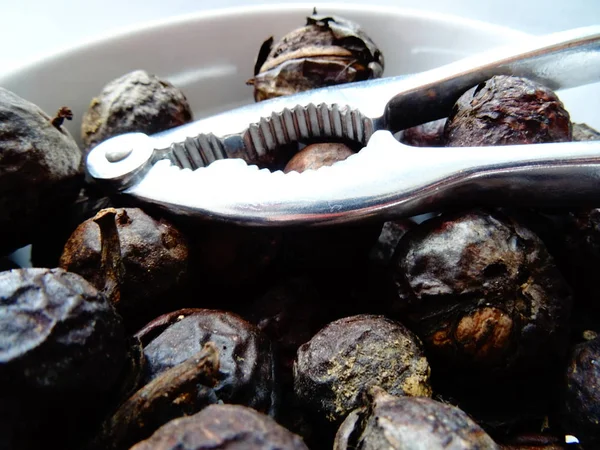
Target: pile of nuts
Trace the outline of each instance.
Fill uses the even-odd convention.
[[[152,134],[193,120],[185,95],[172,84],[139,70],[110,82],[91,103],[82,125],[83,151],[61,124],[71,116],[65,107],[53,119],[33,104],[0,88],[0,255],[32,243],[32,268],[15,268],[5,259],[0,274],[0,448],[125,449],[464,449],[593,449],[600,445],[600,286],[595,279],[600,268],[600,210],[480,209],[444,211],[423,222],[410,219],[317,229],[261,229],[195,221],[137,205],[117,196],[109,197],[84,181],[83,160],[91,148],[111,136],[134,130]],[[411,146],[496,146],[485,151],[502,151],[501,145],[600,139],[600,134],[585,125],[573,124],[555,92],[527,79],[499,75],[463,93],[448,118],[402,131],[396,137]],[[257,101],[323,86],[381,77],[384,59],[372,40],[354,22],[313,13],[305,25],[274,44],[272,37],[262,45],[252,81]],[[312,170],[341,161],[355,151],[341,142],[308,143],[287,162],[284,172]]]

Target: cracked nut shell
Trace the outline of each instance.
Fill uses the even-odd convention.
[[[584,123],[573,123],[573,141],[583,141],[600,140],[600,132],[596,130],[588,125]]]
[[[375,44],[356,23],[337,17],[319,15],[315,13],[307,18],[307,26],[292,31],[274,45],[272,37],[263,43],[256,62],[254,77],[247,82],[254,86],[254,96],[257,101],[296,93],[321,87],[382,77],[384,65],[383,56]]]

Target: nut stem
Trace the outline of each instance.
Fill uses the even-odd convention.
[[[71,120],[72,120],[73,116],[73,114],[70,108],[65,106],[62,106],[57,112],[55,116],[51,121],[51,123],[55,128],[60,129],[64,121],[64,119]]]
[[[134,444],[148,437],[158,428],[170,420],[181,415],[193,414],[201,409],[201,404],[198,399],[200,390],[204,387],[213,387],[218,383],[219,363],[219,351],[213,342],[207,342],[200,351],[186,361],[167,370],[140,389],[121,405],[115,413],[104,424],[101,432],[92,445],[93,449],[117,450],[130,448]],[[213,403],[207,396],[206,403]]]
[[[121,288],[125,275],[125,267],[123,263],[119,236],[116,222],[117,210],[113,208],[107,208],[102,210],[94,217],[93,221],[99,226],[101,238],[101,271],[104,275],[104,283],[103,292],[116,308],[121,300]],[[124,210],[121,215],[121,219],[127,220],[127,215]]]

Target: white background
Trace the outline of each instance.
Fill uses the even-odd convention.
[[[287,1],[274,1],[252,2],[241,0],[80,0],[0,0],[0,72],[20,62],[72,45],[100,34],[152,20],[210,9],[260,3],[298,3]],[[534,34],[540,34],[582,26],[600,24],[600,0],[421,0],[363,0],[344,3],[371,3],[454,14],[510,27]],[[317,7],[320,2],[314,2]]]

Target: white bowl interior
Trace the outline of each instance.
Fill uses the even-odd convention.
[[[72,108],[75,118],[67,127],[78,140],[81,118],[90,101],[108,81],[132,70],[143,69],[169,80],[184,90],[197,119],[252,101],[252,88],[244,83],[251,77],[256,56],[262,42],[271,35],[277,39],[293,29],[303,25],[313,6],[305,5],[284,5],[275,7],[265,5],[200,13],[149,24],[97,39],[60,51],[5,74],[0,74],[0,85],[37,104],[51,115],[63,104]],[[438,66],[482,50],[522,39],[526,35],[513,30],[454,17],[386,7],[350,5],[330,5],[319,8],[319,13],[340,15],[360,24],[382,50],[386,65],[384,75],[389,76],[417,72]]]

